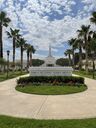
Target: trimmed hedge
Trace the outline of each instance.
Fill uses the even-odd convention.
[[[80,77],[68,76],[31,76],[27,77],[23,77],[18,79],[17,82],[18,85],[22,84],[23,85],[31,83],[54,83],[54,81],[57,82],[61,83],[65,83],[80,84],[84,84],[84,78]]]

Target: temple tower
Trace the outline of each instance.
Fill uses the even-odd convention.
[[[52,57],[51,50],[51,44],[49,44],[49,55],[47,56]]]
[[[52,51],[51,50],[52,48],[50,43],[49,45],[49,52],[47,57],[45,58],[45,62],[42,66],[48,67],[52,67],[56,66],[56,61],[55,57],[52,56]]]

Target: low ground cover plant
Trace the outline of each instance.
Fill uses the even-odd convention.
[[[60,85],[58,86],[62,85],[60,86],[65,85],[78,85],[76,86],[80,85],[79,86],[83,84],[84,86],[84,78],[80,77],[68,76],[30,76],[28,77],[23,77],[18,79],[17,82],[18,86],[25,86],[29,84],[37,86],[39,85],[39,86],[43,84],[44,82],[44,84],[47,83],[46,85],[48,86],[49,84],[49,86],[52,85]]]

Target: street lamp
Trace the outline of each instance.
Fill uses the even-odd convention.
[[[8,79],[9,71],[9,56],[10,52],[11,51],[7,50],[7,77]]]

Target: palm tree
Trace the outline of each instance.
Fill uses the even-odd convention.
[[[93,30],[92,36],[90,38],[90,45],[89,43],[90,50],[89,48],[90,51],[93,64],[93,79],[95,76],[94,77],[95,68],[95,64],[96,56],[95,58],[96,54],[96,32],[94,31]]]
[[[0,58],[3,58],[3,43],[2,39],[3,35],[3,26],[8,27],[8,25],[10,22],[11,21],[7,16],[5,12],[1,11],[0,14]]]
[[[32,66],[32,53],[33,55],[36,51],[33,45],[30,45],[29,49],[30,61],[30,66]]]
[[[90,40],[90,48],[92,56],[93,68],[93,77],[94,79],[95,66],[95,62],[96,56],[95,58],[96,54],[96,32],[93,32],[93,35]]]
[[[90,21],[96,25],[96,11],[92,13],[92,18],[91,16]]]
[[[89,40],[88,42],[89,38],[89,37],[91,33],[90,29],[90,25],[87,26],[83,25],[81,26],[81,30],[77,30],[78,34],[79,32],[78,36],[83,38],[84,42],[85,51],[86,63],[85,65],[86,73],[88,73],[88,58],[89,44]]]
[[[23,51],[25,50],[25,46],[26,40],[24,38],[20,38],[20,40],[19,38],[16,45],[18,49],[18,47],[20,47],[21,55],[21,73],[23,69]]]
[[[75,51],[77,47],[76,38],[73,38],[68,41],[68,42],[71,47],[72,45],[72,54],[73,58],[72,56],[72,60],[73,70],[75,67],[75,61],[74,63],[75,59]]]
[[[77,38],[76,43],[77,43],[77,47],[79,50],[79,70],[83,69],[82,68],[82,52],[83,44],[83,40],[79,38]]]
[[[10,28],[10,32],[7,31],[8,38],[12,38],[13,42],[13,65],[15,69],[15,53],[16,43],[18,36],[20,36],[19,32],[21,31],[17,29],[12,30],[14,29]]]
[[[71,49],[67,49],[64,53],[67,57],[68,55],[69,61],[69,66],[71,66],[72,65],[71,56],[73,52]]]
[[[29,67],[29,54],[30,50],[29,52],[30,46],[31,45],[26,43],[25,46],[25,48],[27,52],[27,70]]]

